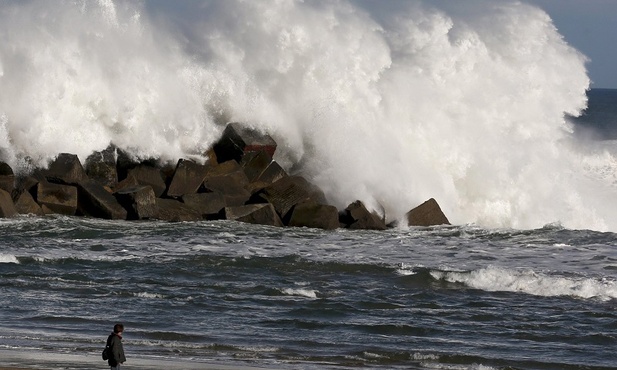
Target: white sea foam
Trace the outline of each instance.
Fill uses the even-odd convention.
[[[516,270],[493,267],[489,267],[469,272],[447,271],[430,271],[433,278],[451,282],[462,283],[472,288],[490,291],[500,291],[519,292],[541,296],[571,296],[588,299],[593,298],[608,300],[617,298],[617,281],[605,278],[600,279],[581,277],[572,277],[554,276],[528,270]]]
[[[113,143],[140,157],[158,157],[169,160],[202,154],[218,137],[223,128],[216,121],[239,120],[271,133],[280,145],[276,157],[290,172],[301,172],[324,189],[330,201],[341,208],[359,198],[372,207],[382,204],[390,218],[398,217],[431,196],[436,198],[452,222],[497,227],[530,228],[557,221],[567,227],[617,230],[617,210],[607,200],[616,198],[612,174],[617,173],[615,154],[580,152],[571,147],[564,112],[575,115],[586,105],[585,89],[589,86],[584,56],[567,45],[544,11],[517,1],[469,0],[463,4],[443,1],[327,1],[205,1],[168,5],[164,2],[33,1],[3,1],[0,13],[0,156],[24,170],[30,163],[43,164],[59,152],[74,152],[82,158]]]
[[[416,270],[414,269],[418,267],[424,267],[421,265],[403,263],[399,266],[401,267],[395,271],[400,275],[404,276],[408,276],[417,274]]]
[[[439,356],[434,354],[418,353],[413,353],[411,356],[412,359],[417,360],[439,360],[440,357]]]
[[[15,255],[9,254],[0,254],[0,263],[10,263],[19,264],[19,262]]]
[[[423,368],[429,369],[452,370],[494,370],[498,368],[496,368],[480,364],[462,365],[443,364],[437,363],[426,362],[422,364]]]
[[[280,290],[284,295],[298,296],[304,297],[308,298],[315,299],[317,298],[317,291],[309,289],[293,288],[285,288]]]
[[[412,271],[414,270],[402,269],[398,269],[397,272],[400,275],[407,276],[414,275],[418,272]]]
[[[161,294],[145,292],[140,292],[136,293],[132,293],[135,297],[153,299],[161,299],[165,298],[165,296]]]
[[[363,355],[365,358],[374,359],[378,359],[387,358],[387,356],[372,352],[365,351],[364,350]]]
[[[492,367],[480,364],[463,365],[455,364],[441,363],[439,362],[440,356],[429,354],[415,353],[411,355],[412,360],[422,360],[421,367],[427,369],[455,370],[492,370],[496,368]]]

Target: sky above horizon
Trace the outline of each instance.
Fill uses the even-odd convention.
[[[566,41],[588,57],[587,70],[592,83],[591,88],[617,88],[617,0],[524,0],[524,2],[534,4],[540,7],[550,15],[555,25]]]

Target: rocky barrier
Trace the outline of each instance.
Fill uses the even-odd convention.
[[[188,159],[180,159],[175,167],[158,164],[156,160],[136,161],[120,149],[111,146],[104,151],[91,154],[83,165],[75,154],[62,153],[44,169],[37,169],[26,175],[16,176],[8,164],[0,161],[0,217],[12,217],[19,214],[32,214],[42,216],[50,214],[75,215],[108,219],[186,221],[225,219],[264,225],[307,227],[330,230],[339,228],[385,230],[388,226],[384,217],[372,212],[358,199],[342,211],[328,203],[322,190],[301,176],[289,175],[273,158],[277,145],[270,136],[259,133],[237,123],[229,123],[219,140],[208,153],[209,160],[203,165]],[[409,226],[428,226],[450,223],[433,198],[407,212],[405,219]]]

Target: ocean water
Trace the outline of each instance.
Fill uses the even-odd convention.
[[[284,229],[229,222],[164,223],[160,222],[120,222],[68,217],[24,218],[0,221],[3,250],[0,256],[0,350],[26,349],[38,355],[65,353],[98,358],[111,327],[117,320],[126,324],[125,347],[130,365],[145,359],[167,359],[186,364],[204,362],[287,369],[354,368],[417,369],[617,369],[617,305],[617,234],[565,229],[554,225],[535,230],[486,229],[469,225],[387,230],[383,232],[338,230],[331,232],[301,228]],[[52,360],[38,362],[51,367]]]
[[[232,222],[122,222],[70,217],[0,219],[0,359],[4,364],[46,368],[89,369],[106,367],[99,354],[115,321],[124,322],[128,368],[150,369],[159,362],[169,368],[192,369],[233,366],[285,369],[617,369],[617,90],[589,88],[585,56],[569,46],[542,10],[518,1],[273,1],[130,2],[106,0],[57,2],[0,0],[0,157],[21,173],[45,164],[61,151],[78,154],[82,160],[112,143],[143,159],[154,157],[173,162],[188,157],[199,160],[222,131],[222,121],[243,121],[273,136],[279,145],[275,159],[291,173],[301,174],[322,187],[331,203],[343,208],[356,198],[396,219],[424,200],[434,196],[454,225],[428,228],[396,228],[384,232],[265,227]]]

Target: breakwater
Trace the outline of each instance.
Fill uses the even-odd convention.
[[[240,123],[229,123],[216,143],[206,152],[207,162],[201,163],[188,159],[180,159],[174,168],[155,159],[139,161],[112,145],[104,151],[91,154],[86,160],[84,167],[76,154],[61,153],[45,168],[37,168],[26,175],[16,176],[8,164],[3,163],[0,178],[0,216],[9,217],[19,214],[45,215],[50,214],[79,215],[109,219],[187,221],[227,219],[263,225],[309,227],[329,230],[339,228],[383,230],[398,223],[389,221],[385,213],[369,209],[358,199],[342,211],[329,203],[323,191],[302,176],[288,174],[273,158],[278,144],[269,136]],[[410,210],[403,219],[407,225],[422,226],[450,224],[435,200],[431,199]]]

